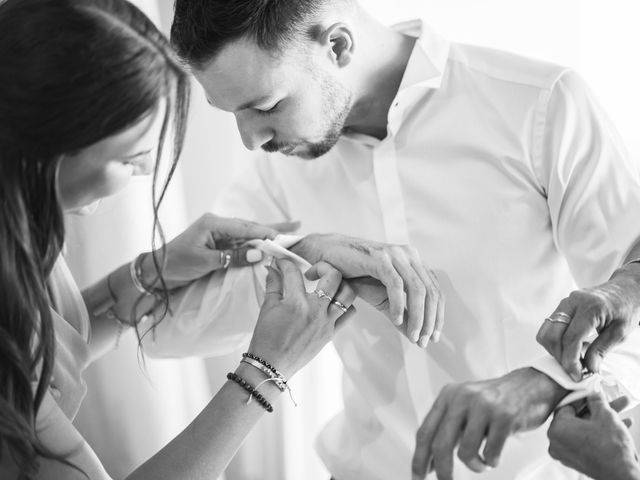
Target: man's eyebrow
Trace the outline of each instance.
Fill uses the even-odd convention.
[[[122,159],[130,159],[134,158],[151,153],[151,151],[154,149],[147,149],[149,150],[141,151],[139,152],[131,155],[119,157]]]
[[[271,97],[271,95],[265,95],[263,96],[245,103],[239,106],[235,111],[239,111],[258,106],[268,101]],[[209,105],[215,108],[218,108],[211,99],[207,95],[206,99]]]
[[[271,98],[271,95],[265,95],[263,96],[243,104],[237,108],[237,111],[239,111],[251,108],[255,108],[255,107],[265,103],[266,102]]]

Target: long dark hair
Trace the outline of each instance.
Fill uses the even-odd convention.
[[[153,181],[154,237],[163,235],[157,219],[158,209],[174,170],[182,146],[189,95],[189,83],[165,38],[144,14],[124,0],[0,0],[0,177],[0,456],[9,453],[17,464],[23,478],[30,479],[37,473],[37,455],[50,456],[39,444],[35,432],[35,417],[50,381],[54,355],[54,333],[46,281],[60,253],[64,239],[63,213],[60,206],[56,182],[58,164],[62,157],[121,131],[153,112],[163,97],[167,102]],[[158,188],[158,170],[165,137],[171,131],[174,135],[172,163],[164,183]]]

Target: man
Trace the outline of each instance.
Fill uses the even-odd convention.
[[[447,43],[416,21],[390,29],[373,19],[355,0],[283,0],[277,1],[177,0],[172,41],[215,107],[234,113],[245,146],[272,153],[245,172],[221,199],[217,212],[267,222],[300,219],[306,231],[334,231],[385,242],[414,245],[436,275],[448,301],[442,341],[422,351],[401,337],[375,310],[365,308],[336,336],[335,344],[344,364],[344,411],[327,426],[318,440],[318,451],[336,480],[409,478],[415,431],[445,384],[472,379],[498,378],[447,388],[419,433],[414,475],[422,477],[431,463],[441,479],[452,478],[453,453],[461,437],[464,441],[458,453],[468,467],[478,471],[502,463],[485,478],[572,478],[559,464],[548,464],[543,433],[511,439],[501,457],[506,435],[541,425],[568,391],[579,388],[555,363],[524,369],[542,354],[533,340],[540,322],[572,289],[603,283],[625,260],[640,257],[640,224],[633,218],[640,205],[640,185],[638,167],[630,162],[613,128],[581,80],[567,69],[485,49]],[[623,267],[620,278],[638,274],[633,265]],[[551,324],[565,319],[560,311],[550,317]],[[468,470],[457,469],[456,478],[468,478]],[[488,437],[484,457],[479,448]]]

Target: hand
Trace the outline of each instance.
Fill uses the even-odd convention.
[[[267,238],[272,239],[279,233],[297,228],[296,223],[287,223],[271,226],[263,226],[249,221],[232,218],[226,218],[207,213],[202,216],[178,236],[166,245],[166,265],[163,272],[163,277],[169,289],[181,287],[215,270],[232,266],[245,266],[261,261],[263,256],[261,251],[248,247],[237,247],[247,240],[256,238],[263,239]],[[152,255],[146,255],[142,266],[143,276],[151,285],[157,277]],[[161,253],[157,251],[157,258],[162,259]]]
[[[640,467],[635,447],[626,427],[630,425],[630,420],[621,420],[616,413],[629,405],[626,396],[616,400],[609,406],[599,393],[587,398],[589,413],[587,418],[578,417],[572,405],[561,407],[555,414],[547,434],[550,442],[549,451],[550,455],[568,467],[578,471],[596,480],[631,480],[640,478]]]
[[[268,266],[269,273],[266,282],[265,299],[254,332],[249,351],[263,358],[289,378],[313,358],[332,339],[337,320],[349,316],[326,298],[322,298],[314,292],[306,293],[302,276],[296,265],[287,259],[278,259],[275,264],[278,270]],[[351,306],[356,294],[346,285],[341,286],[342,278],[340,272],[325,262],[313,266],[319,277],[316,292],[320,290],[347,307]]]
[[[415,450],[412,467],[414,480],[423,479],[428,472],[435,468],[438,480],[451,480],[453,471],[453,451],[459,442],[458,456],[468,468],[479,473],[497,465],[504,445],[509,435],[519,432],[533,429],[543,424],[559,401],[568,393],[546,375],[530,368],[516,370],[497,379],[448,385],[441,392],[417,433]],[[482,453],[478,451],[486,438],[486,443]]]
[[[564,368],[575,381],[580,381],[582,377],[581,356],[586,339],[597,331],[599,335],[587,349],[584,358],[585,367],[590,371],[598,374],[602,360],[608,351],[621,342],[633,330],[637,328],[640,320],[640,265],[634,263],[625,269],[618,270],[609,281],[596,287],[572,292],[567,298],[563,299],[549,318],[556,321],[545,320],[537,335],[537,340]],[[568,324],[558,323],[563,318],[567,318]]]
[[[438,340],[444,321],[444,298],[435,275],[424,267],[416,250],[407,246],[391,245],[333,234],[314,234],[306,237],[290,249],[312,263],[322,260],[328,262],[340,271],[345,278],[349,280],[361,277],[370,277],[379,281],[386,289],[386,297],[373,305],[386,314],[396,326],[402,325],[405,318],[405,292],[406,294],[406,329],[410,340],[425,347],[429,339]],[[369,288],[369,293],[375,293],[376,302],[380,295]]]

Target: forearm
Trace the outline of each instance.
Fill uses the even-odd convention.
[[[221,475],[249,432],[265,412],[264,408],[255,400],[246,406],[248,395],[244,389],[234,382],[228,381],[192,423],[179,435],[127,478],[131,480],[190,478],[188,479],[215,479]],[[241,364],[235,372],[254,386],[264,380],[264,376],[257,370],[249,365]],[[281,394],[277,387],[270,382],[259,387],[260,392],[272,405]]]

